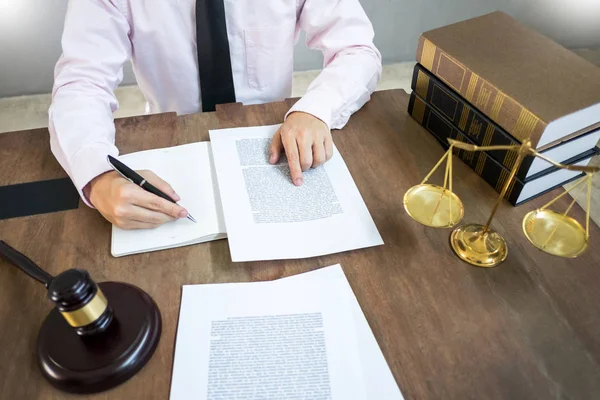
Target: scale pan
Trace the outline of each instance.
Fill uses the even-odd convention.
[[[420,184],[409,189],[404,196],[403,202],[406,212],[416,221],[428,227],[441,228],[450,228],[457,224],[463,218],[464,212],[464,208],[462,203],[458,196],[452,192],[439,186],[430,184]]]
[[[536,247],[550,254],[562,257],[575,258],[584,252],[588,246],[588,241],[585,230],[579,222],[568,216],[549,210],[536,210],[527,214],[523,220],[523,230],[528,240]]]

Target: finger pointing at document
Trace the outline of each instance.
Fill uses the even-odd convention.
[[[275,164],[279,161],[284,151],[286,155],[290,170],[293,183],[297,186],[302,185],[303,181],[302,172],[311,168],[315,168],[324,163],[332,157],[333,151],[333,143],[331,133],[328,127],[324,122],[310,114],[299,112],[294,112],[289,114],[286,120],[275,134],[270,147],[270,163]]]

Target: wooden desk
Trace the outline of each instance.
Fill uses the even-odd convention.
[[[405,190],[419,182],[444,152],[434,139],[407,115],[407,93],[398,90],[375,93],[371,102],[355,115],[344,130],[334,133],[334,141],[344,158],[385,241],[385,246],[312,259],[270,262],[231,263],[227,240],[117,259],[109,256],[110,226],[97,212],[81,204],[78,210],[0,221],[0,236],[54,274],[74,266],[88,269],[96,281],[114,280],[134,283],[148,292],[158,303],[163,317],[163,333],[159,347],[150,362],[138,375],[114,390],[89,398],[108,399],[164,399],[168,397],[182,284],[270,280],[337,263],[341,263],[404,396],[408,399],[600,399],[600,228],[591,226],[592,243],[586,254],[575,260],[558,259],[539,251],[527,242],[520,227],[523,214],[548,200],[551,194],[517,209],[503,203],[494,226],[509,242],[509,259],[496,269],[475,269],[456,258],[448,244],[449,230],[428,229],[411,220],[401,206]],[[8,264],[0,262],[0,399],[83,398],[57,392],[42,379],[35,362],[35,346],[38,328],[51,307],[42,287]],[[214,113],[176,117],[172,113],[117,120],[118,144],[123,152],[208,140],[208,129],[278,123],[290,106],[289,102],[247,107],[228,105]],[[47,132],[41,129],[0,135],[0,185],[65,176],[50,154]],[[454,186],[466,206],[465,221],[485,222],[496,193],[461,162],[456,161]],[[585,216],[579,207],[573,213],[578,218]],[[567,199],[558,204],[565,207]]]

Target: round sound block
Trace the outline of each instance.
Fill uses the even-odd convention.
[[[150,296],[135,286],[123,283],[106,282],[98,284],[114,311],[114,318],[107,330],[97,335],[86,337],[79,336],[56,309],[52,310],[43,323],[38,338],[38,360],[43,375],[52,385],[61,390],[76,393],[94,393],[110,389],[126,381],[138,372],[151,357],[159,341],[161,332],[161,316],[158,308]]]

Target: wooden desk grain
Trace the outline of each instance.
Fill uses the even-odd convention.
[[[385,241],[385,246],[304,260],[232,263],[226,240],[116,259],[109,256],[110,225],[94,211],[83,206],[71,211],[0,221],[0,237],[20,249],[54,275],[73,266],[88,269],[96,281],[116,280],[132,283],[146,290],[161,308],[164,326],[160,345],[150,362],[136,377],[112,391],[88,397],[96,399],[168,399],[182,284],[270,280],[337,263],[341,263],[404,396],[410,399],[600,399],[600,228],[591,226],[592,243],[586,254],[575,260],[558,259],[537,250],[526,241],[521,229],[521,219],[528,211],[548,200],[554,193],[515,209],[503,203],[493,226],[509,241],[509,259],[496,269],[478,269],[465,264],[453,255],[448,242],[449,231],[423,227],[410,219],[402,207],[403,192],[421,180],[444,152],[434,139],[406,114],[408,95],[400,90],[375,93],[371,102],[358,112],[343,131],[334,132],[334,141],[343,156]],[[43,380],[34,361],[37,331],[50,306],[43,287],[0,260],[0,399],[29,399],[86,398],[59,393]],[[291,102],[246,107],[230,105],[219,108],[217,113],[181,116],[161,115],[128,118],[117,121],[118,143],[123,152],[173,145],[208,139],[208,129],[278,123],[290,106]],[[0,135],[0,185],[65,175],[50,155],[45,129]],[[456,161],[454,187],[466,206],[465,222],[485,222],[496,192],[464,165]],[[582,219],[584,213],[578,206],[573,214]],[[568,199],[558,203],[564,208]]]

